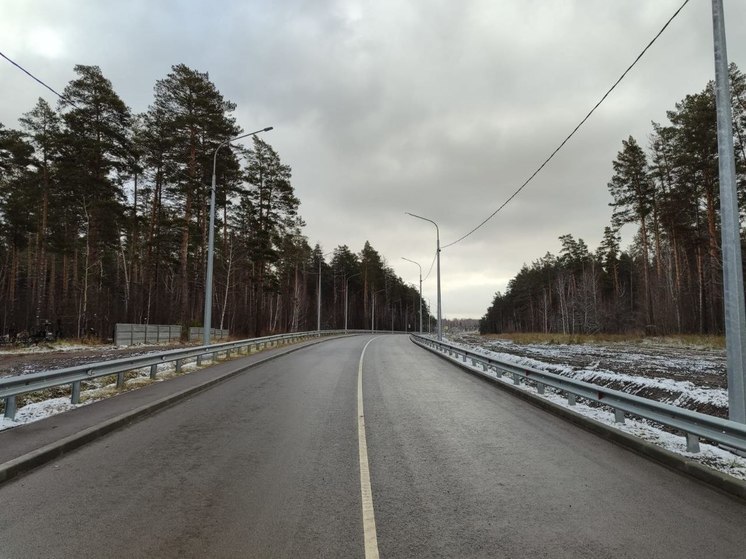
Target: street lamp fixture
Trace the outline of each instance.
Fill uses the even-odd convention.
[[[385,291],[385,289],[380,289],[372,294],[372,304],[371,325],[371,333],[375,333],[375,300],[376,294],[380,293]]]
[[[349,280],[354,277],[359,276],[363,273],[359,272],[348,276],[345,279],[345,302],[344,325],[345,334],[348,329],[348,292]]]
[[[442,322],[441,299],[441,285],[440,262],[440,253],[439,228],[436,222],[432,220],[409,212],[404,213],[408,215],[432,223],[436,229],[436,243],[437,275],[437,339],[442,342]]]
[[[321,278],[322,264],[324,257],[329,255],[335,251],[331,251],[320,255],[319,262],[318,279],[317,302],[317,331],[320,332],[321,330]]]
[[[223,147],[237,140],[241,139],[261,133],[273,130],[271,126],[249,133],[240,135],[225,141],[218,145],[214,152],[210,202],[210,218],[208,234],[208,254],[205,293],[204,315],[203,322],[203,345],[210,345],[210,340],[212,305],[213,264],[214,256],[214,235],[215,213],[216,181],[216,162],[218,151]]]
[[[420,325],[419,332],[421,336],[423,333],[422,305],[422,269],[419,263],[405,257],[401,258],[405,260],[418,266],[419,270],[419,319]]]

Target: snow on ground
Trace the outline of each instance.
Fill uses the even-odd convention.
[[[693,410],[725,418],[728,413],[726,359],[724,350],[647,343],[569,344],[517,344],[508,340],[483,338],[476,335],[453,336],[451,341],[502,360],[584,381]]]
[[[70,402],[70,397],[57,397],[29,403],[18,408],[15,419],[11,421],[0,414],[0,431],[33,422],[108,398],[122,392],[138,388],[144,385],[165,380],[176,376],[175,368],[172,363],[158,364],[158,375],[155,381],[150,379],[150,367],[139,368],[127,374],[127,380],[123,389],[116,389],[116,382],[109,382],[113,376],[100,377],[89,382],[86,389],[81,391],[81,403],[76,405]],[[201,368],[194,362],[182,364],[181,374],[186,374]],[[204,363],[209,365],[209,360]]]
[[[75,405],[70,403],[70,398],[60,397],[32,403],[25,405],[17,411],[15,420],[11,420],[4,417],[0,417],[0,430],[32,422],[60,413],[65,412],[85,404],[81,404]]]
[[[615,423],[613,411],[604,406],[589,406],[580,401],[573,406],[569,405],[566,397],[547,387],[544,395],[539,395],[535,387],[525,383],[514,385],[511,376],[498,376],[493,372],[484,372],[481,367],[473,366],[458,359],[460,365],[465,365],[481,374],[486,374],[495,379],[551,401],[556,404],[593,419],[614,428],[662,447],[672,452],[686,457],[736,478],[746,481],[746,458],[710,444],[700,443],[700,453],[687,453],[685,437],[662,430],[643,419],[627,418],[623,424]],[[500,359],[509,360],[514,363],[561,374],[573,368],[554,365],[550,366],[532,359],[519,359],[509,354],[498,354],[482,348],[481,353]],[[466,345],[449,340],[453,345],[462,346]],[[703,398],[708,398],[712,395],[706,394]],[[676,390],[681,387],[677,383]],[[727,394],[725,404],[727,408]],[[648,381],[656,379],[644,379]],[[666,384],[664,378],[662,384]]]

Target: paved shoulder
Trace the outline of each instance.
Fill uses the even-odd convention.
[[[180,400],[260,363],[311,345],[326,342],[327,338],[265,350],[258,353],[218,363],[194,372],[156,383],[34,422],[11,429],[0,431],[0,474],[5,463],[28,458],[29,453],[35,454],[43,450],[51,450],[50,454],[54,457],[125,424]],[[21,469],[25,470],[44,462],[40,460]],[[0,475],[0,482],[4,481]]]

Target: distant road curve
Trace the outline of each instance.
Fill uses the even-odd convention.
[[[51,557],[365,557],[358,429],[358,374],[362,348],[369,342],[361,368],[364,417],[377,548],[381,557],[558,557],[629,558],[742,557],[746,548],[745,505],[615,446],[500,391],[411,343],[406,336],[360,336],[327,341],[265,363],[0,487],[0,558]]]

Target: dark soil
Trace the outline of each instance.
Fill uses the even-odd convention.
[[[186,347],[175,343],[174,345],[143,345],[127,347],[105,346],[93,346],[89,349],[78,349],[63,351],[45,351],[18,353],[0,353],[0,377],[7,376],[14,376],[31,373],[74,366],[83,364],[110,360],[130,356],[137,356],[155,352],[159,352]]]

